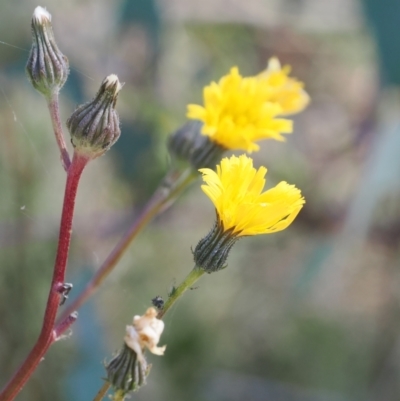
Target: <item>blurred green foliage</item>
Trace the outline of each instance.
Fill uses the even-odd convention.
[[[397,92],[386,102],[377,77],[379,65],[387,83],[397,84],[399,53],[396,35],[400,10],[366,2],[368,15],[377,35],[376,59],[373,40],[361,27],[348,30],[339,25],[332,31],[300,29],[296,24],[308,11],[306,2],[299,2],[295,19],[281,11],[275,24],[251,23],[246,12],[254,4],[265,13],[263,1],[236,4],[218,16],[207,14],[212,5],[205,3],[197,13],[189,3],[174,1],[174,7],[150,1],[59,3],[51,1],[49,5],[59,46],[70,59],[72,68],[69,83],[60,95],[64,121],[77,104],[89,99],[104,76],[114,71],[125,84],[118,105],[122,122],[122,137],[113,150],[87,168],[79,191],[68,277],[75,285],[71,298],[106,257],[132,217],[152,192],[170,164],[165,146],[166,136],[185,121],[186,103],[201,102],[202,87],[237,65],[245,75],[261,72],[270,56],[277,55],[305,84],[313,99],[309,109],[295,118],[295,131],[286,143],[266,142],[254,157],[256,165],[265,164],[270,171],[267,186],[284,179],[297,185],[304,193],[308,204],[288,232],[240,241],[231,253],[227,270],[202,278],[197,289],[189,291],[167,318],[161,345],[168,344],[165,357],[149,356],[153,365],[147,386],[133,396],[136,400],[169,399],[201,401],[247,400],[375,400],[395,401],[399,399],[400,368],[397,358],[398,294],[399,192],[395,188],[397,165],[392,159],[398,142],[386,142],[391,128],[399,124]],[[0,43],[0,340],[0,385],[4,384],[32,346],[40,329],[54,257],[65,176],[60,165],[44,101],[29,85],[22,71],[28,52]],[[166,297],[170,287],[184,277],[193,263],[190,249],[212,226],[215,213],[196,182],[179,201],[140,235],[113,274],[81,314],[69,338],[54,345],[18,399],[22,401],[87,400],[102,385],[101,366],[122,344],[124,329],[135,314],[142,314],[156,294]],[[29,21],[33,10],[30,2],[0,5],[0,41],[25,49],[30,47]],[[367,181],[378,170],[383,179]],[[236,20],[222,17],[236,11]],[[321,10],[332,2],[320,1]],[[362,233],[353,227],[365,227]]]

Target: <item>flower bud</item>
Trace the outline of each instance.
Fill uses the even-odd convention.
[[[67,121],[67,126],[71,135],[71,141],[76,151],[87,156],[92,159],[102,155],[117,141],[120,135],[119,118],[115,108],[117,97],[122,86],[116,75],[110,75],[104,79],[98,92],[93,100],[78,107]]]
[[[177,130],[174,134],[171,135],[168,141],[168,149],[172,157],[187,162],[196,170],[200,168],[213,168],[220,160],[223,153],[226,149],[212,141],[208,137],[201,134],[201,129],[203,124],[199,121],[190,121]]]
[[[69,71],[69,63],[67,57],[63,55],[56,44],[51,24],[51,14],[39,5],[34,11],[31,24],[33,45],[32,46],[26,67],[27,74],[34,88],[47,97],[49,97],[60,90],[66,81]]]

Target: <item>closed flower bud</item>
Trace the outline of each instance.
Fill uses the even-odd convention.
[[[118,139],[120,135],[119,118],[115,108],[117,97],[122,86],[116,75],[110,75],[104,79],[98,92],[93,100],[78,107],[67,121],[67,126],[71,135],[71,141],[75,149],[75,151],[85,155],[89,158],[93,159],[105,153]]]
[[[32,30],[32,38],[33,42],[26,68],[27,74],[34,88],[47,97],[49,97],[60,90],[66,81],[69,71],[69,63],[67,57],[63,55],[56,44],[51,24],[51,16],[49,12],[38,5],[34,11],[31,24]]]
[[[195,171],[201,168],[213,168],[217,162],[219,162],[223,153],[227,149],[212,141],[208,137],[201,134],[201,129],[203,124],[199,121],[191,121],[184,125],[171,135],[168,141],[168,150],[173,158],[189,163]]]

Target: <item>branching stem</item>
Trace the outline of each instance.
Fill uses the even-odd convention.
[[[141,213],[136,218],[125,234],[116,245],[110,254],[88,283],[84,289],[78,296],[63,312],[57,322],[56,330],[61,333],[59,328],[71,313],[79,309],[104,281],[113,270],[132,242],[144,226],[154,217],[169,205],[186,186],[196,179],[197,173],[192,171],[190,168],[182,173],[172,169],[166,176]]]
[[[72,224],[76,195],[79,182],[82,172],[88,161],[87,158],[75,154],[68,171],[60,227],[58,246],[51,284],[42,327],[40,334],[34,346],[26,359],[0,394],[0,401],[9,401],[13,400],[28,380],[39,364],[42,358],[52,343],[57,340],[60,334],[54,327],[57,312],[63,295],[62,293],[64,286],[66,269],[72,229]],[[68,322],[64,322],[63,328],[65,330],[73,323],[74,319],[69,313],[68,318]]]

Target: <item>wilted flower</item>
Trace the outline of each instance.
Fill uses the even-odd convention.
[[[139,388],[146,383],[146,378],[149,372],[151,366],[147,364],[144,354],[146,348],[154,354],[163,356],[166,346],[160,347],[157,346],[164,327],[164,322],[156,318],[157,314],[156,309],[151,307],[147,309],[146,313],[142,316],[134,316],[132,325],[126,326],[126,334],[124,338],[125,343],[123,349],[110,362],[106,367],[108,380],[112,385],[115,390],[126,394]]]
[[[27,74],[34,88],[44,95],[49,97],[60,90],[66,81],[69,71],[69,63],[67,57],[63,55],[56,44],[51,24],[51,16],[49,12],[38,5],[34,11],[31,24],[32,30],[32,38],[33,42],[26,68]]]
[[[266,168],[261,166],[257,171],[253,166],[252,159],[244,155],[223,159],[216,172],[210,169],[200,169],[205,183],[202,187],[203,190],[213,203],[216,210],[216,221],[215,225],[209,234],[199,242],[194,251],[194,258],[197,266],[202,268],[208,272],[217,271],[224,267],[229,251],[239,237],[278,232],[288,227],[293,221],[305,203],[300,191],[293,185],[283,182],[264,192]]]
[[[146,348],[154,354],[163,356],[166,346],[161,347],[157,347],[159,340],[164,328],[164,321],[157,319],[157,313],[156,309],[151,307],[147,309],[146,313],[142,316],[135,315],[131,326],[126,326],[126,335],[124,339],[127,345],[138,354],[139,359],[143,359],[143,350]]]

